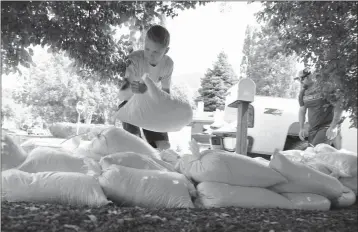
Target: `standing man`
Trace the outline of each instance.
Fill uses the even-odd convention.
[[[321,74],[313,74],[308,70],[305,69],[300,72],[298,79],[301,81],[302,87],[299,97],[299,102],[300,106],[299,113],[299,119],[300,129],[299,136],[302,141],[305,141],[304,125],[306,117],[306,113],[308,113],[309,133],[308,138],[308,142],[314,146],[321,143],[325,143],[330,145],[334,145],[336,149],[341,149],[341,140],[340,125],[342,122],[342,116],[343,110],[339,101],[335,101],[329,100],[322,91],[320,91],[317,81]]]

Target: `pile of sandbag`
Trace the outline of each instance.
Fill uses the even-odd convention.
[[[302,151],[293,151],[275,152],[272,157],[271,162],[262,158],[249,158],[249,157],[218,150],[207,150],[200,153],[194,142],[192,144],[193,155],[183,156],[176,166],[177,171],[185,175],[192,180],[198,183],[197,187],[198,195],[197,204],[206,207],[224,207],[229,206],[261,208],[280,208],[314,210],[329,210],[331,206],[338,207],[346,207],[355,203],[356,196],[353,190],[347,186],[342,185],[341,181],[327,173],[321,171],[324,170],[330,170],[334,168],[320,163],[314,162],[314,157],[318,154],[313,149],[305,151],[307,156],[304,156]],[[333,158],[325,159],[318,155],[319,159],[326,160],[326,164],[331,163],[336,169],[340,169],[346,176],[341,178],[348,178],[347,175],[354,175],[354,164],[347,165],[355,160],[345,156],[339,161]],[[316,147],[317,151],[321,147]]]
[[[331,146],[326,144],[319,144],[314,147],[308,147],[305,151],[293,150],[279,152],[291,161],[298,163],[304,164],[320,172],[333,177],[339,180],[343,185],[351,190],[357,195],[357,175],[358,177],[357,168],[357,154],[343,149],[338,150]]]
[[[180,158],[173,150],[159,152],[144,141],[119,128],[111,128],[104,131],[91,141],[72,150],[63,148],[37,147],[27,155],[10,137],[3,137],[2,167],[6,167],[2,172],[2,200],[10,201],[51,202],[76,205],[89,205],[95,207],[107,204],[112,201],[119,205],[149,207],[179,207],[190,208],[195,206],[202,207],[227,207],[272,208],[318,210],[328,210],[332,207],[346,207],[355,203],[357,188],[357,154],[342,150],[338,151],[328,145],[321,145],[302,151],[275,151],[270,161],[262,158],[254,158],[218,150],[207,150],[201,152],[197,143],[192,140],[191,147],[192,155],[187,155]]]
[[[293,208],[293,204],[285,197],[266,188],[283,183],[287,183],[287,179],[278,172],[270,168],[264,161],[219,150],[208,150],[200,152],[196,143],[192,140],[191,147],[193,155],[189,155],[182,157],[175,167],[178,171],[197,183],[198,198],[196,202],[198,206],[211,207],[228,207],[228,206],[260,208]]]
[[[288,183],[282,183],[271,187],[270,190],[282,194],[299,194],[303,195],[312,194],[326,203],[317,208],[321,210],[326,210],[330,209],[331,205],[335,207],[345,207],[354,204],[356,199],[355,194],[349,189],[344,187],[337,178],[331,176],[314,169],[307,165],[289,160],[286,156],[278,152],[275,152],[269,164],[271,168],[279,172],[288,179]]]
[[[22,163],[11,169],[2,172],[2,200],[11,201],[25,201],[46,203],[50,202],[77,205],[89,205],[95,207],[107,204],[111,201],[123,205],[150,207],[194,207],[192,200],[196,195],[196,190],[194,186],[184,175],[177,173],[172,165],[162,160],[158,153],[148,148],[143,140],[138,140],[126,135],[122,129],[113,128],[92,141],[92,145],[88,147],[88,153],[84,152],[80,155],[60,148],[38,147],[30,152]],[[111,136],[115,135],[121,139],[120,135],[125,138],[116,142]],[[139,150],[144,153],[130,151]],[[101,145],[106,151],[101,151]]]

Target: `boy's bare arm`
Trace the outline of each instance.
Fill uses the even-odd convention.
[[[168,72],[166,77],[161,81],[162,86],[162,90],[168,93],[169,95],[170,93],[171,81],[173,70],[173,66],[174,64],[172,60],[169,64],[169,72]]]

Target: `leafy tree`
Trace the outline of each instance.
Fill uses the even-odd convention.
[[[279,49],[282,45],[273,31],[266,27],[261,28],[248,26],[245,33],[245,37],[243,49],[243,57],[240,69],[242,75],[250,78],[255,82],[258,95],[280,97],[292,98],[296,97],[299,91],[300,85],[299,83],[294,81],[294,78],[298,70],[296,70],[297,60],[298,56],[294,54],[287,57],[283,53],[279,53],[274,56],[271,55],[274,50]]]
[[[26,106],[30,106],[34,117],[40,116],[48,123],[59,122],[63,121],[70,122],[76,122],[77,118],[76,103],[81,101],[94,109],[93,115],[95,116],[96,122],[108,122],[111,111],[115,109],[117,102],[118,87],[110,81],[102,83],[98,82],[95,77],[83,77],[71,72],[68,68],[73,62],[60,53],[50,56],[46,62],[38,62],[36,67],[31,67],[23,73],[23,83],[20,88],[14,89],[13,97],[15,101]],[[86,111],[83,116],[88,115],[88,111]],[[89,121],[92,121],[90,116]]]
[[[237,77],[228,61],[227,55],[223,51],[217,55],[217,61],[213,65],[213,69],[208,69],[204,76],[201,80],[201,86],[198,91],[200,95],[198,99],[203,100],[204,104],[204,111],[214,111],[217,109],[223,110],[225,105],[225,93],[231,86],[237,82]]]
[[[15,117],[16,113],[14,110],[13,105],[14,107],[14,101],[10,98],[4,98],[3,96],[2,100],[1,115],[1,119],[3,123],[4,121],[4,119],[11,119]]]
[[[190,89],[186,83],[179,81],[174,81],[171,86],[171,91],[172,93],[175,92],[177,97],[179,98],[188,99],[189,103],[190,104],[192,109],[194,110],[196,109],[194,94]]]
[[[100,78],[113,78],[124,74],[125,68],[124,60],[132,41],[134,33],[124,35],[116,42],[113,36],[117,26],[128,26],[132,32],[149,28],[153,21],[162,15],[173,17],[177,15],[180,10],[195,8],[198,2],[186,1],[165,2],[145,1],[33,1],[26,2],[10,1],[3,1],[1,5],[1,42],[3,70],[7,73],[14,71],[19,71],[18,64],[28,67],[33,64],[32,59],[33,51],[29,45],[49,45],[51,51],[56,52],[64,49],[68,56],[76,61],[74,66],[99,73]]]
[[[351,121],[353,126],[357,127],[357,77],[358,73],[357,60],[357,43],[358,27],[357,22],[358,6],[358,2],[338,1],[330,2],[308,1],[298,1],[294,2],[263,2],[264,9],[257,14],[257,19],[261,22],[267,22],[273,30],[277,33],[279,40],[283,42],[281,50],[271,51],[275,54],[282,52],[287,55],[295,53],[301,56],[306,65],[311,65],[322,74],[322,79],[319,80],[323,91],[329,85],[333,84],[336,90],[336,97],[343,99],[342,105],[344,109],[352,112]]]

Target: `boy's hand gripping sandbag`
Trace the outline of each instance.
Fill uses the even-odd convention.
[[[146,75],[142,78],[148,89],[144,94],[134,94],[123,107],[119,109],[115,116],[115,118],[123,122],[129,123],[148,130],[159,132],[171,132],[178,131],[188,124],[192,121],[193,113],[189,100],[179,96],[174,90],[170,95],[162,90]],[[123,91],[131,91],[129,88]]]

